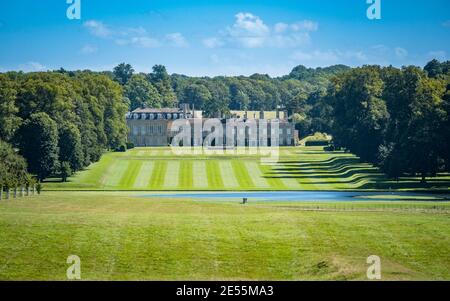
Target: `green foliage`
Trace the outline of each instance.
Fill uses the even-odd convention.
[[[114,68],[113,75],[114,79],[122,85],[126,85],[131,78],[132,78],[134,71],[134,70],[130,64],[120,63],[122,64],[120,64]]]
[[[138,108],[147,107],[160,107],[161,97],[157,89],[148,81],[144,75],[140,74],[139,75],[135,75],[130,79],[128,83],[124,88],[124,94],[130,101],[130,110],[134,110]]]
[[[30,172],[37,175],[38,179],[42,180],[57,171],[59,163],[58,158],[59,149],[58,146],[58,132],[56,122],[49,117],[45,112],[32,114],[24,123],[19,130],[18,139],[21,154],[26,158]]]
[[[149,79],[151,83],[155,86],[161,96],[161,107],[174,107],[177,103],[177,97],[173,90],[172,86],[171,79],[165,67],[161,65],[155,65],[153,68],[153,72],[149,75]]]
[[[30,171],[39,175],[40,180],[58,171],[60,161],[68,161],[73,171],[78,171],[92,163],[98,161],[105,149],[114,149],[126,141],[127,129],[124,116],[128,109],[128,105],[123,96],[121,85],[112,81],[111,75],[95,73],[88,71],[80,71],[69,72],[62,69],[55,72],[28,73],[28,74],[11,72],[0,75],[0,138],[9,141],[18,147],[29,163]],[[55,162],[54,153],[54,124],[57,130],[56,143],[57,156]],[[46,118],[40,118],[38,124],[33,124],[35,115],[45,113]],[[43,142],[36,141],[35,130],[39,132],[38,127],[41,131]],[[34,148],[38,143],[43,143],[38,147],[43,153],[36,152]],[[44,158],[43,166],[39,166],[39,158]],[[46,157],[47,152],[52,155]],[[30,125],[34,130],[29,129]]]
[[[32,177],[28,174],[27,169],[27,164],[24,158],[18,154],[16,152],[10,145],[0,139],[0,186],[9,187],[11,188],[19,185],[30,184],[33,182]]]
[[[18,109],[15,104],[15,101],[17,92],[15,82],[8,77],[8,76],[4,74],[0,74],[0,135],[0,139],[5,141],[9,141],[13,136],[18,127],[20,126],[21,118],[17,116]]]
[[[59,149],[59,158],[60,162],[68,163],[71,170],[76,171],[81,170],[84,166],[84,156],[81,141],[81,137],[79,129],[74,124],[66,123],[60,127],[59,132],[59,143],[58,141]]]
[[[205,104],[212,100],[212,96],[210,92],[206,86],[202,84],[191,84],[189,85],[183,89],[183,96],[182,101],[183,103],[187,103],[196,108],[202,108],[206,105]]]
[[[62,182],[67,182],[68,176],[69,178],[72,174],[72,170],[71,165],[69,162],[65,161],[63,162],[61,162],[60,170],[60,174],[62,179]]]

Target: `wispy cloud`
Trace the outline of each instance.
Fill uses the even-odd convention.
[[[88,30],[92,35],[103,38],[107,38],[111,36],[113,33],[103,22],[94,20],[91,20],[84,22],[83,26],[88,29]]]
[[[408,55],[409,54],[407,50],[401,47],[396,47],[394,50],[396,57],[400,59],[405,59]]]
[[[442,26],[449,28],[450,28],[450,20],[446,20],[448,21],[444,21],[442,24]]]
[[[166,39],[171,46],[178,47],[188,47],[189,45],[187,41],[184,36],[180,33],[176,32],[178,33],[174,33],[168,34],[166,35]]]
[[[281,22],[277,23],[272,26],[267,25],[261,18],[251,13],[245,12],[240,12],[235,15],[235,23],[231,26],[229,26],[215,37],[210,37],[203,40],[204,47],[213,48],[221,47],[227,45],[232,45],[247,48],[253,48],[270,47],[285,48],[302,46],[310,43],[310,32],[318,31],[318,23],[309,20],[305,20],[290,24]]]
[[[210,38],[207,38],[202,41],[204,46],[208,48],[216,48],[224,46],[224,42],[221,39],[214,37]]]
[[[153,37],[149,35],[145,28],[141,27],[128,27],[118,28],[107,25],[100,21],[91,20],[84,23],[84,27],[88,29],[91,34],[99,38],[112,40],[116,45],[123,46],[133,46],[141,48],[155,48],[163,46],[180,47],[186,47],[189,45],[185,37],[179,32],[167,34],[161,38]]]
[[[129,45],[142,48],[155,48],[161,46],[161,43],[155,38],[149,36],[145,28],[141,27],[130,27],[114,28],[110,26],[104,24],[102,21],[91,20],[84,23],[84,25],[89,31],[93,35],[100,38],[113,40],[115,44],[121,46],[125,46]]]
[[[31,61],[24,64],[19,65],[19,70],[21,70],[27,72],[33,72],[44,71],[48,69],[47,67],[42,64],[38,62]]]
[[[98,50],[98,48],[94,46],[90,45],[86,45],[82,47],[80,51],[81,53],[86,55],[96,53]]]

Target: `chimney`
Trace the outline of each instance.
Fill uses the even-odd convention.
[[[258,117],[262,120],[265,119],[265,113],[262,109],[260,112],[260,117]]]
[[[245,111],[244,115],[244,119],[247,120],[248,118],[248,111]]]
[[[277,106],[276,111],[276,119],[280,119],[280,115],[279,106]]]

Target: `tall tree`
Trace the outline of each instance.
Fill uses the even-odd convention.
[[[161,97],[157,89],[146,79],[144,75],[139,74],[132,77],[124,88],[124,94],[130,101],[130,110],[134,110],[138,108],[147,107],[160,107]]]
[[[134,71],[133,67],[129,64],[122,63],[120,64],[114,68],[113,72],[114,76],[114,79],[122,85],[126,85],[131,78],[132,78]]]
[[[161,105],[165,107],[173,107],[176,105],[177,101],[176,95],[173,90],[170,76],[167,72],[165,66],[161,65],[155,65],[153,68],[153,72],[149,75],[149,79],[156,88],[161,96]]]
[[[79,129],[73,124],[69,123],[64,123],[59,130],[59,161],[68,163],[72,171],[77,171],[82,169],[84,165],[84,159],[82,146],[81,141],[81,137]]]
[[[5,141],[9,141],[13,137],[14,133],[20,125],[21,119],[16,114],[18,113],[18,109],[15,104],[16,95],[17,93],[16,86],[12,80],[5,74],[0,74],[0,139],[3,139]]]
[[[44,112],[32,114],[24,123],[19,130],[19,143],[21,154],[27,159],[30,173],[37,175],[38,179],[43,180],[58,170],[58,155],[59,151],[58,146],[58,135],[57,124]]]
[[[202,84],[191,84],[184,89],[183,94],[182,101],[189,104],[194,106],[195,108],[200,109],[204,107],[207,102],[211,100],[212,96],[207,87]]]

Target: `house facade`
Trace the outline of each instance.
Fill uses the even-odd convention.
[[[185,106],[182,108],[170,108],[156,109],[148,108],[138,109],[126,114],[126,119],[129,130],[128,137],[128,141],[132,143],[137,147],[142,147],[169,146],[179,131],[172,131],[172,126],[175,121],[189,125],[191,129],[191,146],[202,146],[204,140],[211,132],[204,129],[205,124],[209,119],[203,118],[203,111],[194,111]],[[259,112],[231,111],[228,119],[222,118],[218,119],[223,127],[223,145],[229,145],[237,146],[240,141],[239,145],[252,146],[268,146],[275,145],[274,140],[276,140],[277,145],[284,146],[293,146],[298,144],[298,133],[295,129],[294,125],[286,118],[287,114],[284,112]],[[227,123],[233,122],[240,125],[227,131]],[[238,136],[244,138],[239,140]],[[277,131],[278,136],[274,136]]]

